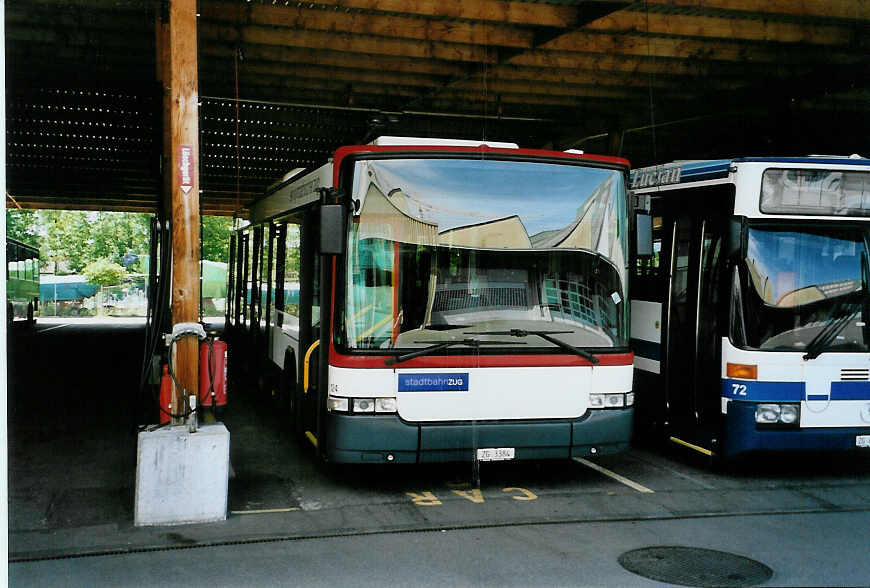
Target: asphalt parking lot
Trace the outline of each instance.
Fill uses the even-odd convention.
[[[706,460],[682,449],[634,446],[628,453],[589,460],[409,466],[337,467],[320,464],[306,447],[297,443],[270,406],[239,393],[232,397],[225,419],[231,438],[230,512],[227,521],[213,524],[139,528],[133,526],[132,508],[135,465],[135,414],[137,402],[124,394],[134,389],[141,356],[141,325],[39,325],[34,332],[10,334],[9,484],[10,488],[9,546],[13,575],[33,564],[95,556],[114,557],[182,550],[264,545],[290,541],[335,539],[350,540],[425,532],[484,533],[559,525],[708,524],[709,528],[738,519],[776,520],[787,527],[787,520],[816,515],[865,518],[870,510],[870,455],[762,456],[723,471],[712,468]],[[808,554],[834,548],[835,542],[820,543],[806,536]]]

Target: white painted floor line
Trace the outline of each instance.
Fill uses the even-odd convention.
[[[633,489],[642,493],[653,493],[655,491],[629,479],[588,460],[584,458],[574,457],[574,461],[578,462]]]
[[[45,329],[41,329],[37,331],[37,334],[40,334],[53,330],[69,326],[69,323],[50,327]]]
[[[285,508],[260,509],[256,510],[242,510],[230,511],[231,514],[236,515],[263,514],[278,513],[293,512],[301,510],[299,507],[289,507]]]

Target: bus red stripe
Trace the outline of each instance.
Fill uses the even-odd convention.
[[[446,356],[428,356],[413,359],[391,366],[398,369],[440,368],[505,367],[553,367],[592,366],[591,362],[579,356],[560,354],[494,355],[452,355]],[[330,351],[330,365],[337,367],[365,369],[390,367],[384,363],[391,356],[353,356],[340,354],[332,347]],[[633,353],[628,353],[601,354],[595,355],[599,360],[598,366],[614,366],[633,365]]]

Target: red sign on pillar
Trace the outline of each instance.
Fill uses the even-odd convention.
[[[179,184],[182,191],[186,194],[193,188],[193,177],[192,175],[194,163],[193,149],[191,145],[178,145],[178,162]]]

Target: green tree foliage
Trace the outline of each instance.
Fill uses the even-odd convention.
[[[201,259],[227,263],[229,260],[229,239],[233,226],[233,218],[221,216],[202,216],[202,238]]]
[[[33,246],[40,247],[42,240],[40,234],[40,222],[36,210],[20,209],[6,209],[6,231],[7,237],[20,241]]]
[[[90,227],[86,212],[78,211],[66,211],[44,210],[39,214],[45,236],[41,248],[40,254],[42,259],[57,262],[66,262],[72,272],[80,272],[87,263],[93,259],[88,257],[90,236]]]
[[[84,268],[83,272],[89,283],[101,286],[112,286],[117,285],[123,282],[128,275],[124,267],[107,258],[103,258],[90,263]]]
[[[41,249],[41,257],[46,260],[66,263],[71,272],[81,272],[88,263],[101,258],[105,258],[117,263],[128,252],[140,255],[147,254],[149,234],[149,215],[133,213],[66,211],[44,210],[39,213],[44,236]]]
[[[144,256],[148,255],[150,215],[135,213],[41,210],[7,210],[7,233],[11,237],[40,247],[40,254],[43,261],[59,262],[60,266],[73,273],[80,273],[90,263],[99,259],[107,259],[115,263],[121,263],[123,257],[129,253]],[[202,230],[202,258],[213,261],[228,262],[228,241],[234,223],[231,217],[204,216]],[[140,263],[133,267],[144,268],[144,264]]]
[[[149,215],[135,213],[99,212],[92,226],[91,235],[92,247],[90,253],[92,258],[106,258],[119,262],[124,255],[129,252],[136,254],[147,254],[149,238]]]

